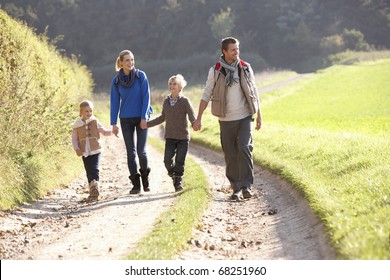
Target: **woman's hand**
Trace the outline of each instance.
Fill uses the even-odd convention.
[[[147,121],[145,119],[141,119],[140,126],[142,129],[146,129],[147,127]]]
[[[112,128],[112,133],[117,137],[118,137],[119,129],[117,125],[113,125]]]

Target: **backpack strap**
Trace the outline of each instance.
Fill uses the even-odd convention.
[[[216,64],[214,69],[216,70],[214,71],[219,71],[221,67],[221,63],[218,61]]]
[[[239,62],[241,66],[244,71],[244,73],[247,79],[249,79],[250,75],[250,70],[248,64],[244,61],[240,59],[240,62]]]
[[[246,62],[240,59],[240,62],[239,62],[242,67],[245,68],[245,67],[248,68],[248,66]]]
[[[248,74],[250,73],[249,67],[247,63],[244,61],[240,59],[240,62],[239,62],[244,71]]]

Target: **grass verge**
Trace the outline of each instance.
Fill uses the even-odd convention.
[[[126,259],[137,260],[166,260],[171,259],[185,247],[192,233],[192,230],[200,219],[207,206],[209,199],[209,184],[206,176],[200,166],[191,159],[191,157],[187,157],[186,162],[186,166],[184,178],[184,191],[177,194],[177,200],[174,206],[162,213],[157,223],[149,234],[142,239],[136,250],[128,255]],[[165,149],[164,148],[163,142],[153,138],[149,138],[148,143],[161,150]]]
[[[23,163],[19,165],[15,164],[10,166],[10,161],[6,162],[9,165],[1,167],[1,170],[11,169],[8,175],[18,174],[19,180],[7,178],[7,174],[1,175],[0,202],[0,209],[3,210],[11,209],[25,202],[30,202],[45,195],[47,191],[61,185],[69,183],[74,178],[79,176],[83,170],[82,162],[75,154],[72,147],[63,147],[51,148],[48,152],[39,154],[23,160]],[[6,182],[18,182],[17,187]]]

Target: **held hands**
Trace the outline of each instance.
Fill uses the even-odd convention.
[[[113,125],[112,128],[112,133],[118,138],[119,138],[118,133],[119,133],[119,129],[117,125]]]
[[[141,119],[140,125],[141,129],[146,129],[147,127],[147,121],[145,119]]]
[[[197,119],[192,125],[192,126],[195,132],[196,131],[200,131],[201,129],[201,120],[199,120]]]

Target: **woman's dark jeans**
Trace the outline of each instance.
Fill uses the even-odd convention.
[[[139,117],[135,118],[121,118],[120,120],[122,132],[127,152],[128,168],[131,176],[138,173],[136,158],[138,154],[139,164],[141,170],[147,170],[148,166],[148,160],[147,156],[146,147],[148,133],[148,129],[141,129],[140,124],[141,119]],[[134,133],[136,130],[136,143],[134,140]]]
[[[185,161],[188,150],[189,144],[189,140],[166,139],[165,146],[164,159],[164,163],[168,173],[177,176],[183,176],[184,172]],[[175,161],[172,160],[175,156]]]

